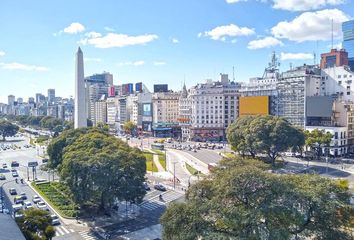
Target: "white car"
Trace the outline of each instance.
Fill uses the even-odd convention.
[[[60,223],[59,217],[57,215],[53,214],[51,216],[52,221],[51,222],[52,225],[59,225]]]
[[[42,201],[41,201],[37,203],[37,207],[42,210],[48,210],[47,205]]]
[[[38,195],[34,195],[32,199],[33,203],[37,204],[38,203],[42,200],[41,199]]]
[[[26,209],[33,208],[33,206],[31,202],[29,201],[25,201],[24,204],[24,208]]]

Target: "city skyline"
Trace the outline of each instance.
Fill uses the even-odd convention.
[[[282,61],[281,69],[289,69],[289,63],[297,65],[314,63],[313,52],[317,53],[317,60],[320,53],[328,51],[331,46],[331,21],[334,20],[334,48],[342,41],[340,22],[352,19],[354,6],[351,1],[307,1],[298,8],[295,0],[289,1],[285,4],[280,1],[247,1],[219,0],[212,3],[201,1],[174,1],[167,4],[162,1],[144,3],[133,1],[122,3],[107,1],[103,4],[97,0],[85,5],[85,13],[77,17],[77,12],[84,2],[80,1],[71,4],[69,9],[65,3],[48,4],[44,1],[29,3],[14,1],[3,3],[0,12],[0,21],[8,24],[0,26],[4,34],[0,43],[0,78],[2,82],[7,81],[6,87],[0,89],[0,102],[7,102],[7,96],[11,94],[25,98],[34,97],[36,92],[44,92],[50,88],[55,88],[59,96],[67,97],[74,95],[74,56],[73,52],[80,45],[86,54],[85,62],[87,75],[108,71],[114,75],[114,85],[130,82],[144,82],[151,90],[154,83],[167,83],[173,90],[180,90],[185,76],[187,86],[189,87],[208,78],[216,80],[219,73],[228,73],[232,79],[232,67],[235,66],[235,81],[247,82],[250,77],[260,76],[266,66],[272,51],[276,51]],[[306,25],[306,21],[312,21],[314,26]],[[299,23],[303,26],[300,30],[296,30]],[[259,21],[253,21],[256,15]],[[247,14],[250,10],[255,15]],[[16,10],[16,18],[12,14]],[[61,17],[56,17],[59,12]]]

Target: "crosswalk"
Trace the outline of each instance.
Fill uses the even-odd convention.
[[[144,208],[148,210],[154,210],[168,204],[169,203],[181,197],[183,194],[170,190],[169,190],[166,192],[161,194],[162,196],[163,201],[161,201],[160,202],[159,195],[153,197],[147,200],[140,204],[140,207]]]
[[[91,230],[88,230],[84,231],[80,231],[79,233],[82,238],[86,240],[95,240],[99,238],[96,238],[92,232],[89,231]]]
[[[60,237],[58,236],[62,236],[64,235],[73,233],[75,231],[72,229],[67,229],[65,226],[61,225],[62,226],[57,226],[56,229],[56,235],[54,236]]]

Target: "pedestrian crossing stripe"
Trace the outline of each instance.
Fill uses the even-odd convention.
[[[143,203],[139,206],[149,210],[153,210],[158,208],[171,202],[181,197],[182,195],[179,193],[171,191],[168,191],[162,194],[163,201],[160,201],[159,196],[156,196],[143,202]]]
[[[75,231],[72,229],[68,229],[63,226],[57,226],[56,229],[56,236],[61,236],[67,234],[73,233]]]
[[[86,240],[94,240],[97,238],[89,231],[82,231],[78,233],[82,236],[80,237],[84,238]]]

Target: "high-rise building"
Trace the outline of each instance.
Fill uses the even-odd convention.
[[[168,84],[154,84],[154,93],[159,92],[168,92]]]
[[[285,118],[292,124],[297,127],[304,128],[306,124],[306,98],[309,96],[316,96],[320,95],[321,89],[321,71],[317,65],[311,66],[306,65],[294,68],[282,73],[279,78],[277,85],[278,93],[279,91],[278,102],[278,115]]]
[[[79,46],[76,56],[75,78],[75,113],[74,124],[75,128],[87,127],[86,101],[85,81],[84,76],[84,68],[83,53],[80,47]]]
[[[13,106],[15,103],[15,96],[13,95],[9,95],[8,98],[8,105]]]
[[[36,103],[37,105],[41,103],[44,103],[45,101],[45,96],[43,94],[39,93],[37,93],[36,96]]]
[[[17,98],[17,102],[18,104],[22,104],[23,102],[23,98],[19,98],[21,97]]]
[[[100,84],[113,85],[113,75],[111,73],[107,72],[104,72],[100,74],[96,74],[86,77],[85,76],[85,81],[88,85],[93,84]]]
[[[321,54],[321,65],[320,63],[321,69],[336,67],[343,66],[348,66],[348,52],[344,49],[339,50],[335,49],[330,49],[332,50],[328,53],[325,53]]]
[[[55,101],[55,89],[48,89],[48,103],[54,103]]]
[[[343,38],[343,48],[348,52],[349,64],[350,67],[353,72],[354,70],[354,20],[352,20],[350,21],[345,22],[342,24]]]

